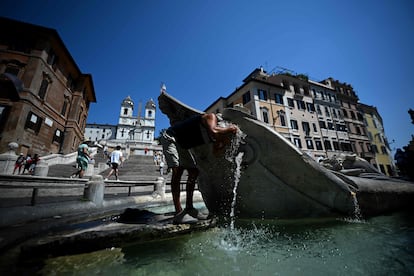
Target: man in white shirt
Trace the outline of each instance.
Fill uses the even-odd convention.
[[[122,152],[120,151],[121,147],[117,145],[116,150],[114,150],[111,154],[110,158],[111,164],[111,170],[107,177],[104,179],[107,180],[113,174],[115,174],[115,178],[118,182],[119,181],[118,177],[119,173],[118,167],[122,164],[123,158]]]

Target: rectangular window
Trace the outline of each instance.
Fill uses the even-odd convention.
[[[336,129],[337,131],[341,131],[346,132],[347,130],[346,129],[346,125],[342,124],[336,124]]]
[[[282,104],[282,105],[284,104],[283,100],[283,96],[279,94],[275,94],[274,97],[275,95],[275,102],[278,104]]]
[[[333,123],[332,122],[328,122],[328,129],[330,130],[334,130],[335,129]]]
[[[310,126],[308,122],[302,122],[302,128],[306,135],[307,136],[311,135],[310,134]]]
[[[302,148],[301,142],[300,138],[294,138],[294,143],[296,147],[301,148]]]
[[[286,126],[286,120],[284,115],[280,115],[280,119],[281,123],[282,126]]]
[[[262,112],[263,121],[266,123],[269,123],[268,114],[267,110],[263,109]]]
[[[355,120],[356,118],[354,111],[350,111],[351,117],[351,118]]]
[[[291,123],[291,128],[294,130],[298,130],[298,124],[296,120],[292,120],[290,121]]]
[[[339,151],[340,150],[339,143],[337,141],[333,141],[333,145],[334,149]]]
[[[325,115],[326,117],[330,117],[330,113],[328,107],[325,107]]]
[[[314,123],[312,123],[314,133],[315,132],[319,131],[317,129],[317,125]]]
[[[25,127],[25,128],[34,130],[37,134],[39,131],[41,126],[42,120],[41,118],[32,112],[29,112],[26,120]]]
[[[332,150],[332,146],[330,141],[328,140],[324,140],[324,145],[326,150]]]
[[[325,121],[319,121],[319,125],[321,129],[326,129],[326,126]]]
[[[306,103],[307,109],[309,112],[314,112],[315,110],[314,104],[312,103]]]
[[[41,84],[38,94],[41,99],[44,99],[47,91],[47,89],[49,85],[49,81],[45,78],[44,78],[41,83]]]
[[[245,95],[244,93],[242,97],[243,103],[244,105],[249,102],[250,102],[251,98],[250,93],[250,91],[246,92]]]
[[[314,149],[313,141],[310,139],[306,139],[306,144],[308,149]]]
[[[65,101],[64,100],[61,112],[61,115],[65,116],[66,114],[67,106],[68,104],[68,100],[66,98]]]
[[[322,144],[320,140],[315,140],[316,149],[319,150],[323,150]]]
[[[291,98],[287,98],[288,102],[288,106],[294,108],[294,100]]]
[[[385,146],[381,146],[381,150],[383,154],[387,154],[387,151]]]
[[[297,108],[300,110],[306,110],[306,106],[304,101],[300,100],[297,100]]]
[[[260,89],[258,89],[258,96],[260,100],[264,100],[265,102],[267,99],[267,91]]]
[[[61,130],[57,129],[56,130],[54,134],[52,142],[54,142],[61,143],[63,138],[63,132]]]
[[[322,115],[321,109],[319,105],[317,105],[316,109],[318,114],[321,115]]]

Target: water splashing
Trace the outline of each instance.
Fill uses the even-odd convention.
[[[356,194],[355,192],[351,192],[351,194],[353,201],[354,208],[353,215],[352,217],[344,219],[345,221],[355,223],[363,223],[365,222],[362,216],[361,211]]]
[[[355,192],[351,192],[352,198],[353,196],[354,210],[354,219],[360,221],[362,221],[363,220],[360,207],[359,206],[359,205],[356,194]]]
[[[237,190],[240,179],[241,173],[241,165],[244,153],[238,151],[240,146],[243,142],[243,141],[246,136],[242,131],[238,131],[232,140],[231,145],[226,152],[226,159],[234,165],[234,177],[233,194],[233,198],[231,203],[230,220],[230,229],[234,230],[235,212],[237,197]]]
[[[231,204],[230,221],[231,219],[230,228],[233,229],[234,229],[235,212],[235,208],[237,199],[237,190],[240,178],[241,172],[241,166],[242,158],[244,154],[243,152],[239,152],[237,156],[235,158],[236,168],[234,172],[234,178],[233,195],[233,199]]]

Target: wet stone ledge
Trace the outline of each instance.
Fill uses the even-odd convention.
[[[44,236],[34,238],[22,244],[19,259],[24,262],[25,259],[33,259],[33,255],[38,259],[67,255],[86,253],[108,248],[117,247],[133,243],[141,243],[171,238],[197,231],[202,231],[216,226],[217,220],[213,218],[192,224],[183,224],[175,225],[172,221],[172,215],[159,214],[148,212],[145,218],[138,219],[135,223],[132,221],[127,222],[109,221],[96,226],[79,229],[65,230]]]

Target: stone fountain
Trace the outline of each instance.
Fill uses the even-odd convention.
[[[387,177],[379,172],[364,160],[355,156],[343,156],[338,160],[330,160],[334,162],[339,162],[341,166],[336,168],[329,166],[333,162],[317,162],[305,153],[298,149],[289,141],[277,132],[262,122],[256,119],[242,108],[225,108],[222,115],[225,121],[238,125],[244,135],[241,144],[232,155],[243,152],[242,167],[237,190],[233,192],[235,163],[228,155],[218,156],[214,155],[210,144],[192,149],[200,170],[198,185],[209,211],[221,215],[229,215],[233,200],[236,201],[236,215],[241,218],[296,218],[338,216],[354,216],[357,209],[365,216],[376,215],[405,208],[412,208],[414,200],[414,183]],[[158,98],[160,110],[169,117],[171,122],[176,122],[203,112],[194,109],[181,102],[163,91]]]

